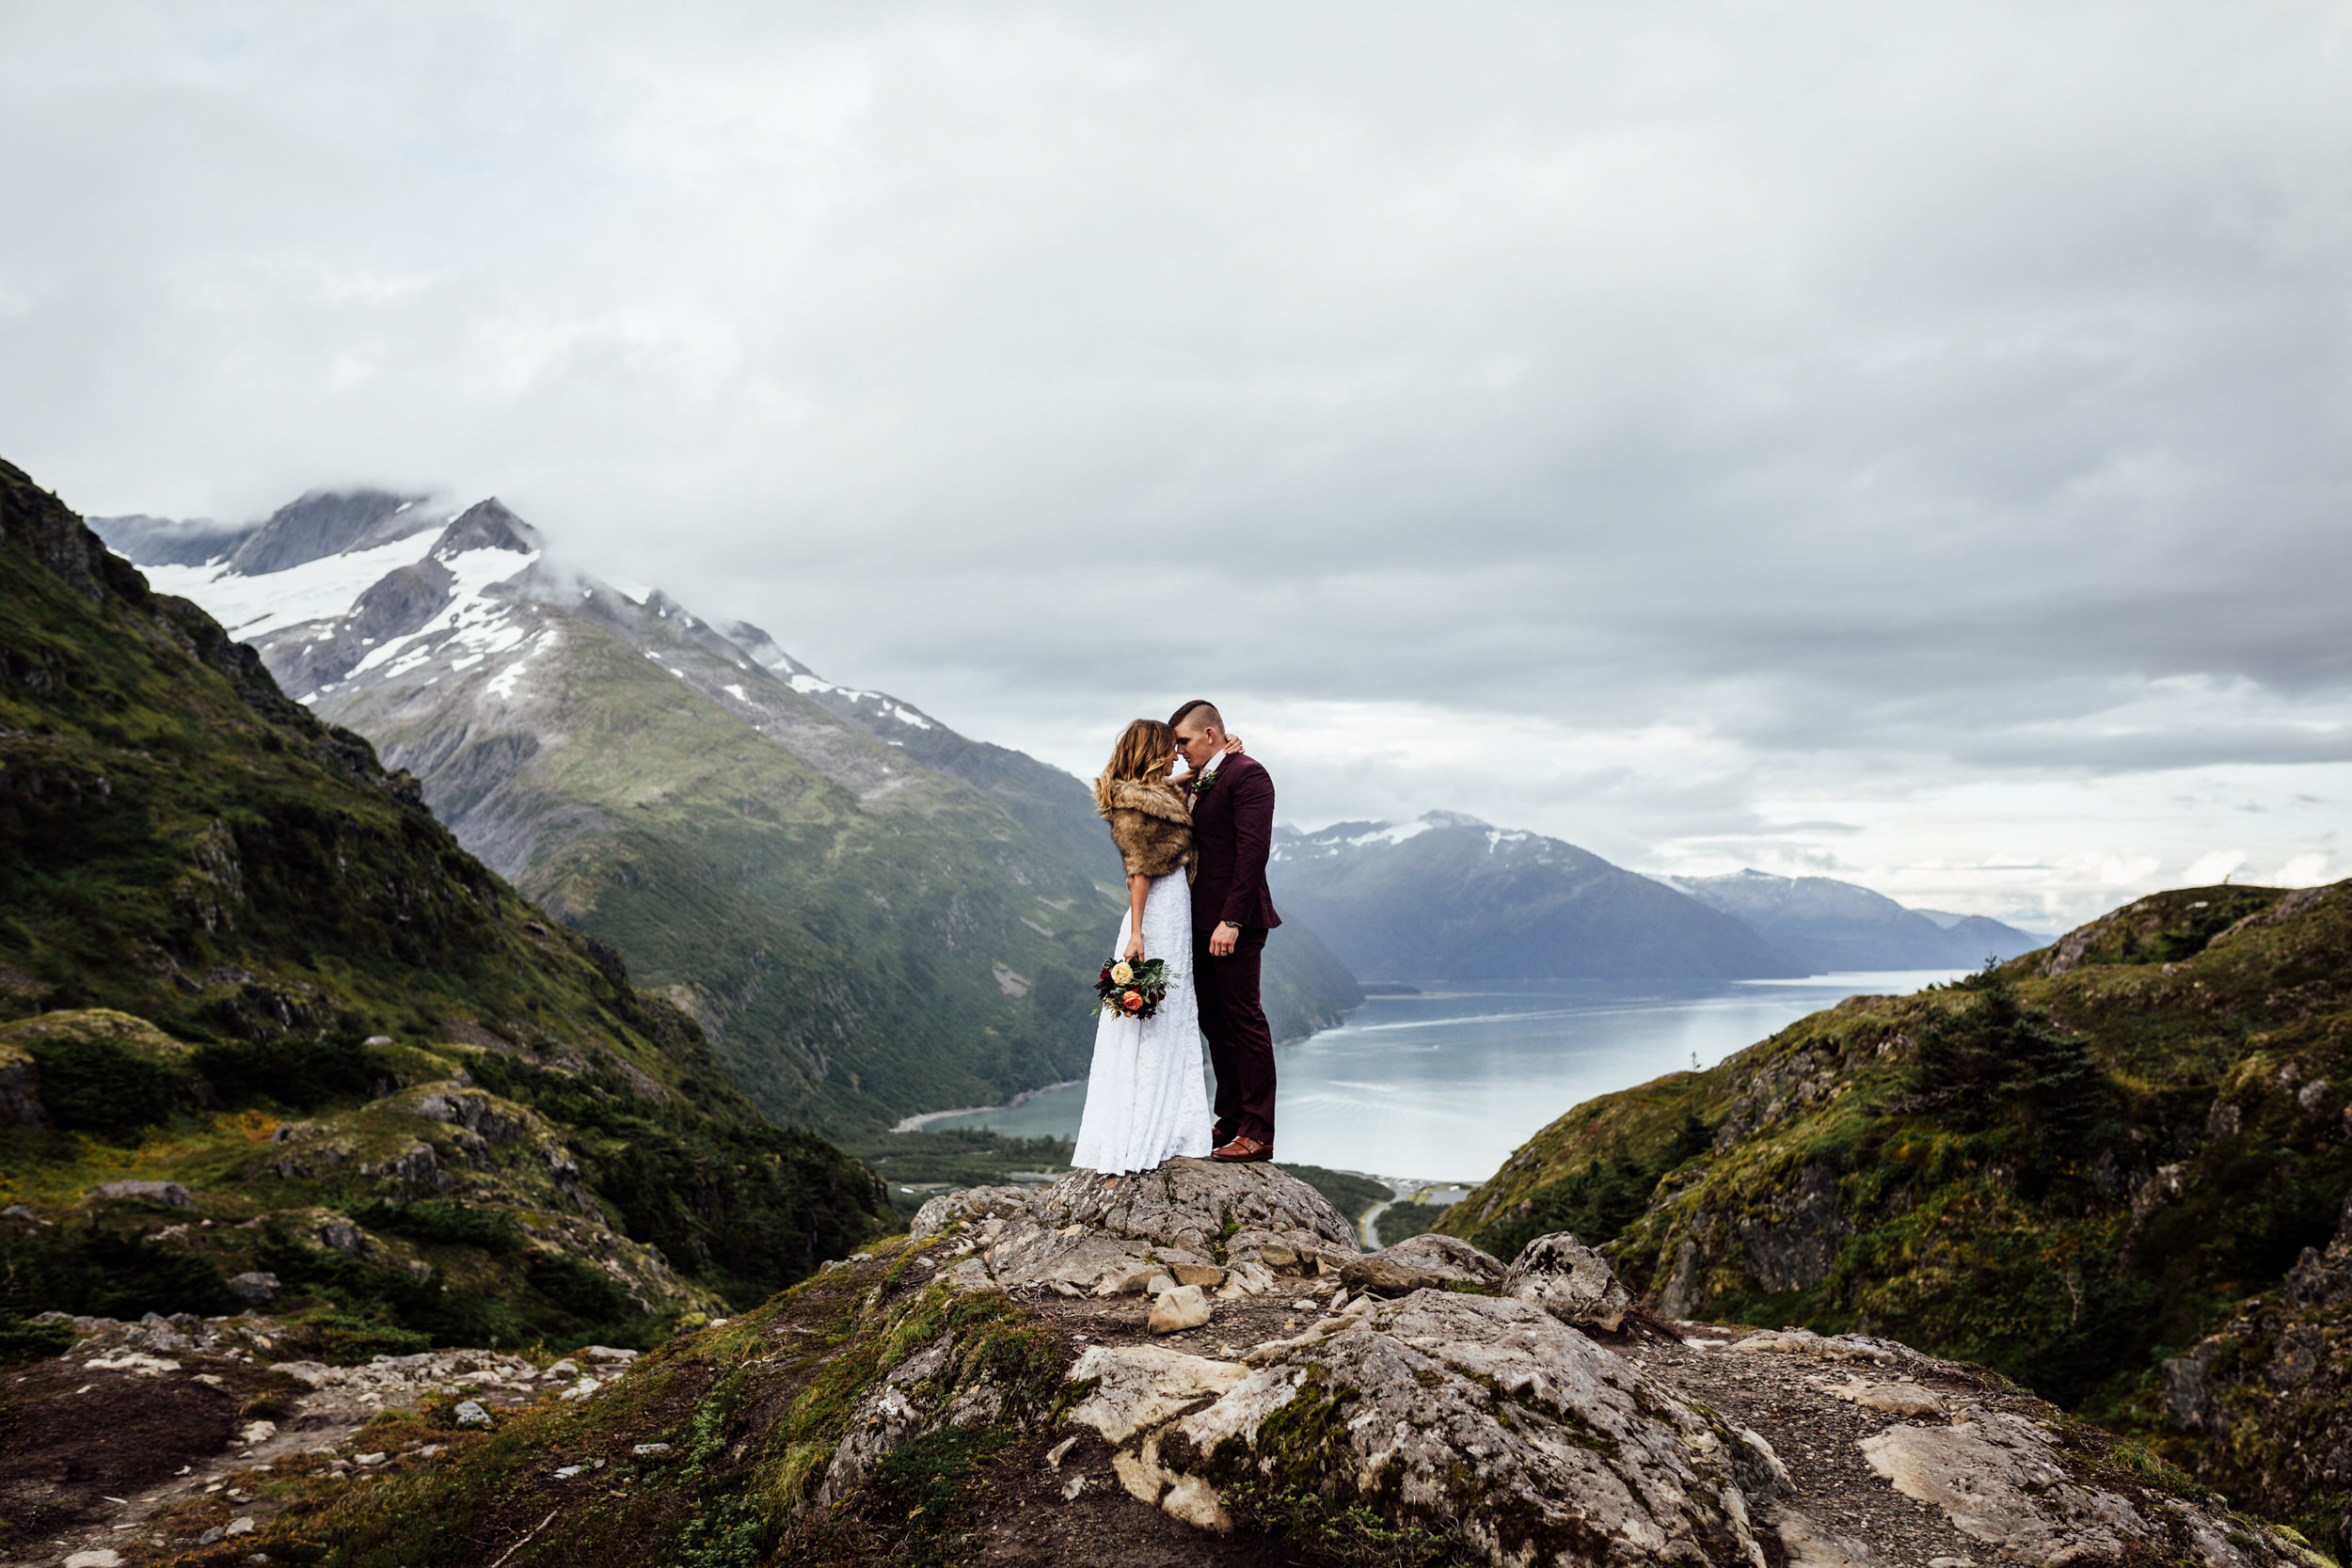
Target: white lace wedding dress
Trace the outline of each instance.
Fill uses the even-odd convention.
[[[1190,890],[1182,869],[1152,880],[1142,912],[1145,956],[1168,962],[1169,990],[1155,1014],[1148,1019],[1100,1017],[1085,1106],[1073,1161],[1073,1166],[1111,1174],[1151,1170],[1172,1156],[1205,1157],[1211,1150],[1212,1116],[1204,1088],[1201,1042],[1193,978]],[[1130,933],[1128,918],[1123,916],[1113,952],[1123,955]]]

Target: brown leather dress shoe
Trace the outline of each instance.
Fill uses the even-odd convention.
[[[1224,1163],[1261,1163],[1270,1161],[1273,1153],[1272,1145],[1246,1136],[1237,1136],[1232,1142],[1213,1150],[1210,1157],[1214,1160]]]

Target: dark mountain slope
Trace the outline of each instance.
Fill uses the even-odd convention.
[[[1660,878],[1669,886],[1744,922],[1766,942],[1818,972],[1919,969],[1976,968],[1987,958],[2007,959],[2043,945],[2046,939],[1981,916],[1935,918],[1855,884],[1817,877],[1790,879],[1749,869],[1715,878]]]
[[[694,1024],[663,999],[632,990],[612,952],[548,920],[462,848],[422,805],[415,781],[382,768],[369,744],[284,697],[257,657],[188,602],[162,595],[18,469],[0,463],[0,1022],[20,1021],[0,1042],[0,1171],[29,1212],[0,1227],[9,1308],[72,1305],[75,1292],[219,1299],[219,1276],[276,1247],[290,1283],[309,1270],[344,1301],[424,1332],[462,1333],[485,1321],[578,1324],[764,1291],[872,1234],[885,1211],[871,1175],[816,1139],[769,1127],[723,1078]],[[139,1244],[153,1206],[135,1194],[87,1196],[111,1180],[182,1181],[199,1215],[273,1220],[263,1232],[220,1230],[167,1269]],[[396,1258],[464,1282],[387,1309],[386,1281],[353,1281]],[[266,1157],[271,1114],[305,1116]],[[377,1224],[426,1236],[414,1245],[367,1234]],[[574,1265],[628,1283],[591,1289]],[[414,1216],[415,1201],[444,1205],[430,1224]]]
[[[1279,832],[1270,877],[1279,907],[1306,920],[1359,976],[1389,980],[1589,978],[1757,977],[1805,973],[1804,966],[1772,948],[1739,920],[1563,841],[1497,829],[1459,814],[1434,812],[1409,824],[1344,823],[1311,835]]]

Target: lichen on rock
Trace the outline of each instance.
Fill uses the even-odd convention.
[[[1607,1261],[1570,1234],[1559,1232],[1532,1240],[1511,1265],[1501,1283],[1504,1295],[1539,1307],[1566,1323],[1596,1326],[1613,1333],[1634,1305],[1631,1295],[1618,1280]]]
[[[1526,1303],[1422,1289],[1398,1302],[1375,1304],[1330,1336],[1294,1344],[1197,1411],[1151,1429],[1134,1413],[1176,1404],[1184,1391],[1213,1383],[1186,1366],[1184,1389],[1120,1389],[1121,1480],[1132,1494],[1182,1518],[1203,1514],[1206,1495],[1280,1481],[1311,1486],[1339,1502],[1370,1506],[1395,1524],[1442,1525],[1457,1530],[1496,1562],[1762,1562],[1743,1481],[1771,1487],[1770,1472],[1747,1441],[1547,1312]]]
[[[1336,1272],[1357,1254],[1350,1226],[1318,1192],[1270,1164],[1236,1165],[1177,1158],[1113,1184],[1094,1171],[1074,1171],[1044,1189],[977,1188],[932,1199],[918,1212],[911,1230],[916,1240],[946,1236],[970,1255],[953,1277],[965,1288],[1037,1284],[1073,1294],[1114,1294],[1143,1290],[1157,1272],[1206,1288],[1219,1284],[1253,1295],[1267,1288],[1278,1267]]]

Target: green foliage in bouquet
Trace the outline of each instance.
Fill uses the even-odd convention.
[[[1153,1017],[1169,989],[1165,959],[1147,959],[1131,962],[1115,957],[1101,968],[1095,989],[1100,1002],[1099,1010],[1118,1017],[1145,1018]]]

